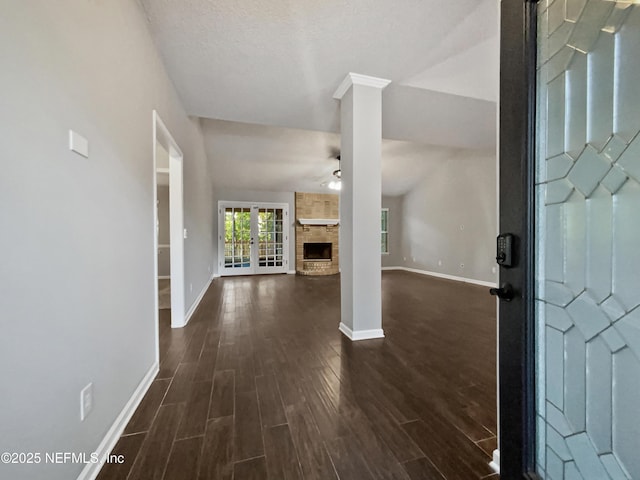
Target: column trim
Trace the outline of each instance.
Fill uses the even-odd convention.
[[[375,77],[349,72],[333,94],[334,99],[340,100],[352,85],[360,85],[373,87],[383,89],[392,82],[391,80]]]
[[[354,331],[345,324],[341,322],[339,326],[339,330],[352,341],[366,340],[369,339],[383,338],[385,337],[383,329],[378,329],[364,330]]]
[[[495,473],[500,474],[500,453],[499,449],[495,449],[492,456],[492,460],[489,464],[489,466],[493,469]]]

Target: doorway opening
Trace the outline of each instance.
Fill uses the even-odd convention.
[[[227,202],[221,201],[219,205],[219,272],[221,276],[281,273],[287,273],[288,269],[289,249],[289,235],[288,204],[267,203]]]
[[[155,233],[154,237],[156,320],[156,329],[158,329],[160,308],[170,309],[171,328],[183,327],[185,323],[184,272],[184,239],[183,202],[183,155],[180,149],[156,111],[153,110],[153,152],[154,182],[154,217]]]

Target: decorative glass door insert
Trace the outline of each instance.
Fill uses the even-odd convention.
[[[536,179],[537,188],[536,277],[538,367],[537,384],[537,470],[543,479],[640,479],[640,253],[640,221],[640,57],[640,4],[599,0],[557,0],[538,3],[538,104]]]

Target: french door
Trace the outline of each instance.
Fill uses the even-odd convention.
[[[219,202],[219,271],[220,275],[238,275],[284,273],[288,272],[289,243],[288,204],[234,202]]]

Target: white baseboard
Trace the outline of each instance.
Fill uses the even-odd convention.
[[[102,461],[109,455],[115,446],[132,416],[139,405],[154,379],[159,371],[159,364],[155,361],[154,363],[141,381],[108,431],[94,452],[102,462],[96,463],[87,463],[76,480],[95,480],[99,473],[103,465]]]
[[[490,468],[492,468],[495,472],[499,474],[500,472],[500,451],[497,449],[493,451],[493,459],[489,464]]]
[[[378,329],[364,330],[354,331],[347,326],[341,322],[339,328],[340,331],[351,340],[355,341],[380,338],[384,338],[384,334],[383,329]]]
[[[382,267],[382,270],[401,270],[435,277],[440,278],[468,283],[482,286],[491,287],[495,287],[497,286],[496,282],[491,282],[473,279],[446,274],[400,266],[395,267]]]
[[[160,280],[165,279],[169,279],[172,277],[169,275],[159,275],[158,278]]]
[[[290,270],[286,272],[287,274],[294,275],[296,274],[296,270]]]
[[[182,326],[183,327],[187,325],[190,319],[197,308],[213,280],[213,275],[202,289],[198,296],[194,301],[185,316],[185,320]]]
[[[216,273],[214,274],[213,274],[211,278],[213,279],[218,278],[222,277],[220,276],[222,275]]]

